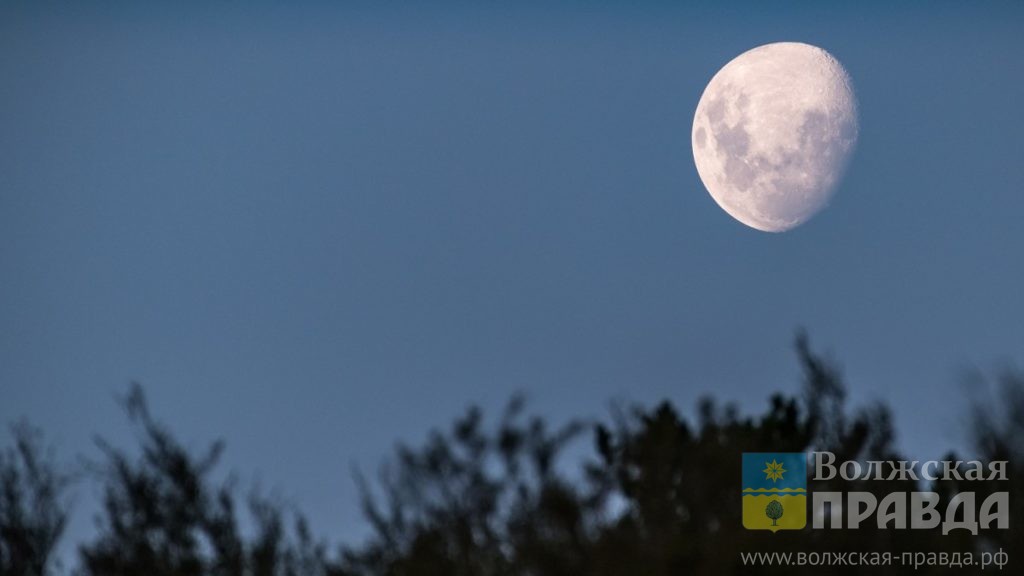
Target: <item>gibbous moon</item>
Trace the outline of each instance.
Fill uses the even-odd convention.
[[[857,104],[849,75],[838,61],[823,49],[808,44],[787,42],[764,45],[745,52],[726,64],[712,79],[704,91],[695,114],[692,133],[692,145],[695,163],[701,179],[713,198],[723,210],[747,226],[766,232],[783,232],[802,224],[826,206],[842,177],[856,144],[858,129]]]

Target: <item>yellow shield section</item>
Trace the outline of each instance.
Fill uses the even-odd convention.
[[[800,530],[806,526],[806,493],[744,493],[742,510],[743,516],[743,525],[746,529],[757,530],[769,530],[773,532],[780,530]],[[772,502],[777,502],[779,507],[772,506],[771,515],[768,509]]]

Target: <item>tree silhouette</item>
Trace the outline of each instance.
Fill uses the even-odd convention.
[[[242,498],[234,482],[215,482],[213,472],[223,451],[219,443],[198,454],[186,450],[165,427],[151,416],[140,387],[133,387],[123,404],[138,433],[139,450],[128,451],[100,441],[102,458],[92,467],[103,487],[103,506],[94,536],[80,545],[77,576],[494,576],[816,574],[821,567],[745,567],[736,552],[941,552],[1021,549],[1020,535],[1007,530],[990,530],[975,538],[960,531],[944,536],[937,530],[885,530],[868,523],[859,530],[806,530],[797,538],[783,540],[741,528],[741,453],[831,451],[841,460],[872,461],[906,460],[894,448],[895,433],[889,409],[879,404],[849,409],[842,374],[835,363],[814,352],[802,334],[795,346],[804,373],[802,392],[797,396],[773,395],[762,415],[743,416],[735,406],[702,399],[695,419],[684,418],[667,401],[651,408],[618,407],[607,421],[550,427],[542,418],[526,415],[523,399],[515,397],[493,423],[472,407],[447,430],[433,432],[421,447],[402,446],[373,478],[356,474],[371,535],[362,545],[345,547],[335,556],[310,532],[300,514],[257,494]],[[37,576],[53,573],[52,552],[67,520],[66,478],[40,448],[37,434],[15,429],[15,446],[0,456],[0,576]],[[1008,480],[932,483],[946,500],[953,492],[972,489],[980,500],[996,490],[1024,494],[1024,379],[1012,372],[1000,375],[998,397],[973,397],[971,439],[981,461],[1009,460]],[[834,480],[816,483],[816,489],[871,492],[880,500],[888,492],[922,490],[914,480],[883,482]],[[944,566],[877,566],[872,574],[945,574]],[[774,500],[764,510],[775,526],[786,511]],[[1011,518],[1022,518],[1021,499],[1012,498]],[[969,566],[960,572],[981,573]]]
[[[53,552],[64,530],[68,516],[66,492],[70,477],[60,472],[50,455],[43,451],[40,432],[23,423],[11,428],[15,446],[0,453],[0,576],[41,576],[51,573]]]
[[[784,515],[784,509],[781,503],[777,500],[773,500],[766,506],[766,516],[772,520],[772,525],[777,527],[777,521]]]
[[[293,575],[316,576],[330,573],[322,545],[312,539],[303,519],[299,516],[291,527],[285,524],[286,513],[271,501],[254,494],[249,500],[250,520],[255,526],[255,537],[245,538],[239,528],[238,501],[231,484],[215,485],[210,475],[222,452],[222,445],[217,443],[198,456],[187,451],[168,430],[151,417],[141,388],[135,385],[124,402],[127,413],[140,432],[141,456],[136,459],[104,442],[99,442],[106,459],[98,468],[104,484],[104,513],[99,522],[100,530],[95,540],[80,547],[81,576],[278,576]]]

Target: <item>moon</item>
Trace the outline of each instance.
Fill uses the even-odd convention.
[[[717,204],[735,219],[748,226],[766,232],[784,232],[804,223],[827,205],[842,178],[856,145],[858,130],[857,104],[850,77],[841,64],[827,51],[805,43],[787,42],[764,45],[747,51],[729,62],[713,77],[701,96],[693,121],[692,138],[693,155],[700,178]]]

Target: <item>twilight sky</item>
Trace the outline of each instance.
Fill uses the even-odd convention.
[[[96,455],[92,434],[130,445],[132,437],[114,398],[134,380],[145,385],[154,412],[192,445],[226,439],[225,467],[278,492],[307,512],[316,532],[347,539],[363,533],[350,466],[372,471],[398,440],[414,441],[477,402],[493,413],[516,391],[526,391],[534,409],[555,419],[605,415],[612,399],[652,404],[667,397],[686,409],[706,393],[760,412],[771,391],[797,392],[800,374],[790,344],[799,325],[844,365],[854,401],[887,400],[895,409],[901,445],[913,460],[936,457],[962,439],[963,371],[1024,362],[1024,162],[1020,161],[1024,128],[1024,4],[938,2],[893,8],[881,1],[839,11],[821,2],[793,3],[766,13],[754,3],[724,8],[653,4],[628,8],[609,3],[393,6],[367,4],[231,5],[62,7],[5,2],[0,16],[0,424],[24,418],[43,428],[63,459]],[[774,41],[803,41],[830,50],[850,71],[860,104],[861,130],[857,153],[831,207],[793,232],[775,236],[744,227],[717,207],[697,177],[690,148],[690,124],[703,88],[718,69],[744,50]],[[69,537],[90,533],[93,494],[82,489]]]

